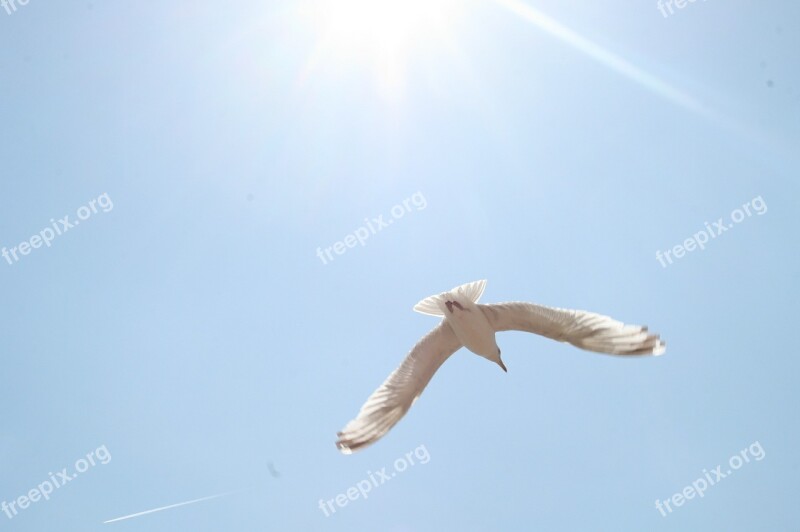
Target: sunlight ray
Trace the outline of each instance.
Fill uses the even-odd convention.
[[[624,76],[675,104],[700,115],[709,116],[709,110],[695,98],[615,54],[607,50],[525,3],[520,0],[494,0],[494,2],[533,24],[556,38],[600,62]]]

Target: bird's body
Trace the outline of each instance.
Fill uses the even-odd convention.
[[[497,364],[506,372],[495,337],[496,332],[507,330],[522,330],[574,345],[585,350],[625,356],[634,355],[661,355],[666,347],[658,336],[649,334],[646,327],[624,324],[611,318],[590,312],[552,308],[529,303],[477,304],[485,287],[486,281],[477,281],[422,300],[414,308],[417,312],[445,318],[415,346],[403,362],[369,398],[356,417],[340,432],[337,446],[344,454],[349,454],[378,440],[400,420],[419,396],[440,366],[462,346]]]
[[[482,291],[482,286],[480,291],[467,289],[461,290],[457,289],[426,299],[419,303],[415,309],[421,308],[426,310],[417,310],[423,313],[443,316],[445,324],[449,325],[461,344],[472,352],[496,363],[500,363],[500,351],[496,343],[495,332],[485,315],[476,303]],[[437,306],[441,313],[433,313],[431,307],[427,306],[428,301]]]

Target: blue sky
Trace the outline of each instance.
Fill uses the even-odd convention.
[[[793,341],[799,260],[795,248],[800,136],[800,5],[793,2],[694,2],[664,18],[654,1],[588,3],[467,1],[420,12],[395,11],[384,17],[331,10],[325,2],[31,2],[0,14],[0,247],[39,243],[17,259],[0,259],[3,429],[0,438],[0,501],[12,502],[93,453],[96,464],[11,518],[0,512],[0,528],[19,531],[328,530],[789,530],[796,526],[798,360]],[[509,374],[463,350],[446,363],[406,418],[376,445],[349,457],[337,453],[334,436],[436,320],[410,310],[421,298],[485,277],[484,302],[516,300],[595,311],[659,331],[669,346],[663,358],[627,360],[597,355],[519,332],[497,336]],[[663,518],[656,506],[757,441],[764,453]],[[664,268],[655,258],[756,197],[767,207]],[[422,446],[429,457],[327,517],[318,506]],[[426,201],[326,264],[316,254],[415,195]],[[585,39],[581,47],[534,23],[526,5]],[[109,524],[105,520],[231,491],[224,497]],[[45,246],[34,238],[67,216],[80,222]],[[662,85],[644,84],[597,57],[623,60]],[[672,90],[690,98],[691,107],[664,96]]]

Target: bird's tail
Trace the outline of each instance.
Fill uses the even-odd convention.
[[[451,290],[451,291],[428,297],[422,300],[414,306],[413,310],[423,314],[440,317],[444,316],[444,311],[442,310],[443,302],[450,292],[457,292],[461,295],[477,303],[485,289],[486,284],[486,280],[481,280],[462,285]]]

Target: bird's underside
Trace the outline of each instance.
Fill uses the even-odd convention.
[[[402,363],[368,399],[355,418],[338,433],[337,447],[345,454],[349,454],[373,443],[382,437],[402,418],[422,392],[440,366],[463,345],[451,326],[447,312],[452,314],[469,310],[462,307],[456,299],[466,294],[476,302],[483,290],[484,280],[476,290],[475,282],[434,297],[441,298],[444,319],[415,345]],[[529,332],[570,344],[585,350],[621,356],[660,355],[665,351],[665,345],[657,335],[650,334],[646,327],[625,324],[609,317],[585,311],[561,309],[520,302],[471,305],[482,312],[494,332],[517,330]],[[435,310],[426,299],[415,307],[419,311],[420,305],[427,304],[423,312],[433,314]]]

